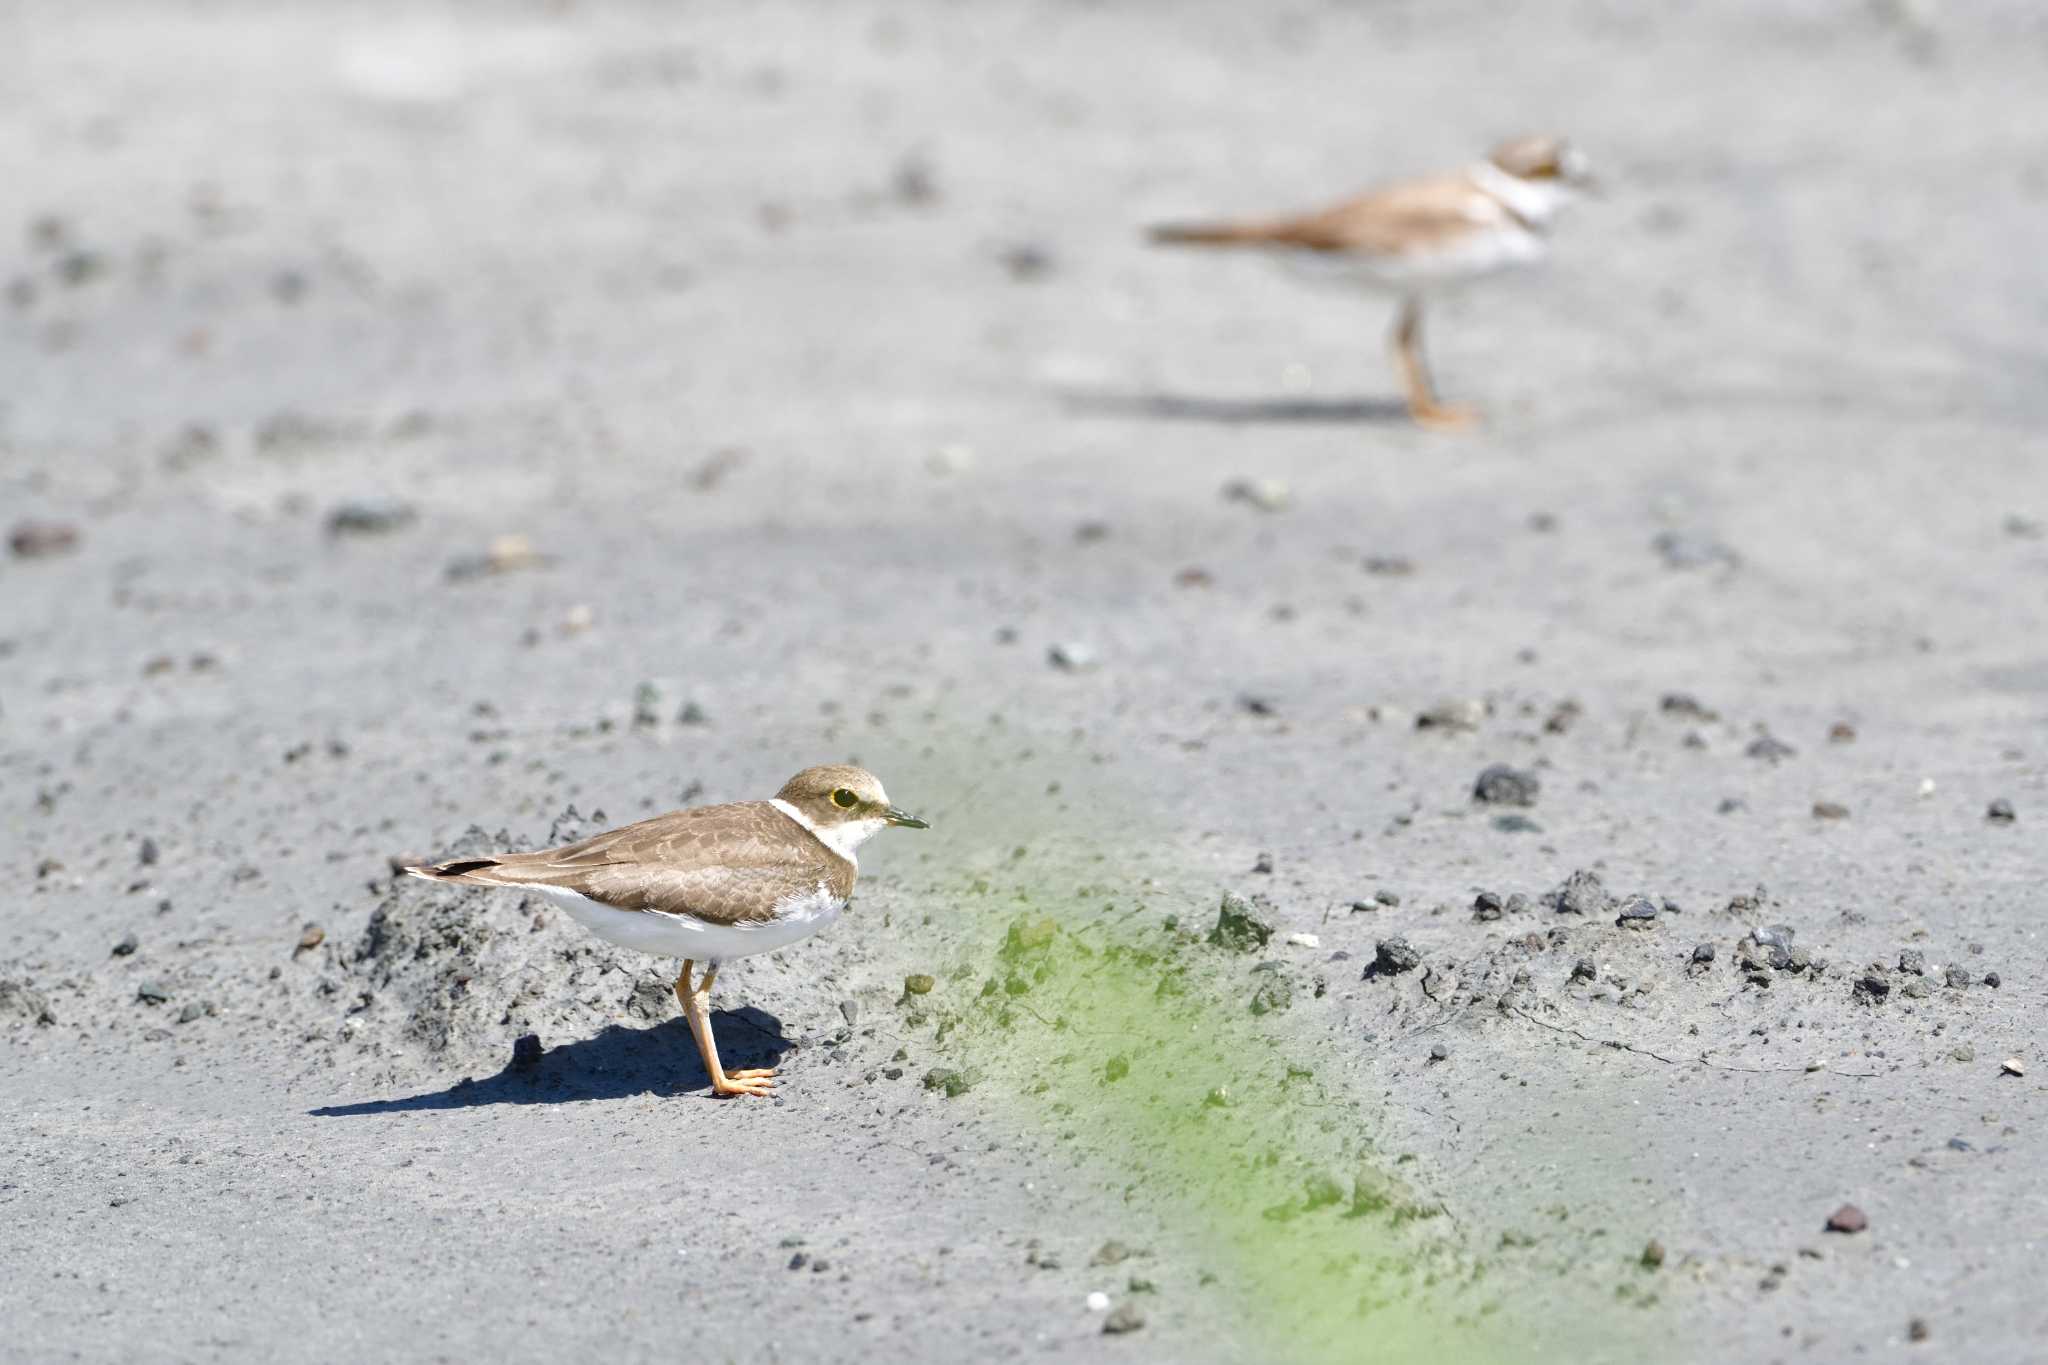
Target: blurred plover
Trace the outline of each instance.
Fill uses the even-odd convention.
[[[1427,296],[1497,270],[1538,262],[1547,254],[1546,230],[1560,208],[1591,184],[1583,156],[1559,137],[1531,136],[1501,144],[1487,159],[1458,172],[1393,184],[1317,212],[1291,217],[1153,228],[1151,238],[1160,243],[1264,248],[1308,273],[1399,293],[1402,303],[1391,338],[1410,413],[1420,425],[1439,428],[1467,426],[1477,415],[1470,409],[1441,404],[1434,393],[1420,345],[1422,303]]]
[[[791,778],[772,800],[715,805],[671,812],[556,849],[460,859],[404,869],[413,875],[436,881],[517,889],[546,896],[600,938],[634,950],[685,959],[674,988],[717,1095],[765,1095],[772,1087],[773,1068],[725,1071],[720,1063],[707,1009],[710,990],[721,964],[730,959],[772,951],[808,937],[835,921],[850,900],[857,873],[856,847],[887,825],[926,829],[928,824],[891,804],[878,778],[857,766],[810,767]],[[695,963],[705,964],[701,979],[691,982]]]

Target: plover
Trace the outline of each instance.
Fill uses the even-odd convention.
[[[1211,246],[1248,246],[1274,251],[1289,265],[1315,276],[1396,292],[1402,299],[1391,340],[1411,416],[1422,425],[1441,428],[1467,425],[1476,417],[1471,409],[1441,404],[1434,393],[1421,348],[1421,315],[1424,298],[1496,270],[1535,263],[1547,255],[1546,231],[1559,209],[1591,184],[1584,156],[1560,137],[1530,136],[1503,143],[1488,158],[1460,172],[1393,184],[1314,213],[1294,217],[1153,228],[1154,242]]]
[[[765,1096],[773,1086],[773,1068],[725,1071],[720,1063],[708,1011],[709,991],[724,961],[783,948],[836,921],[850,899],[857,873],[856,847],[885,827],[928,828],[926,823],[891,804],[879,779],[858,766],[826,765],[800,771],[771,799],[678,810],[550,850],[466,858],[404,869],[429,880],[515,889],[546,896],[600,938],[630,949],[685,959],[673,987],[700,1051],[715,1094]],[[691,972],[699,961],[705,970],[693,985]]]

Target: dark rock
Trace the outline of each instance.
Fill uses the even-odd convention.
[[[2001,985],[2001,979],[1999,973],[1995,972],[1988,972],[1983,978],[1983,983],[1987,988],[1998,989]]]
[[[1583,957],[1575,960],[1571,973],[1570,980],[1575,981],[1585,980],[1589,982],[1596,981],[1598,977],[1597,965],[1593,959]]]
[[[1899,971],[1916,975],[1924,974],[1925,966],[1924,954],[1917,950],[1908,949],[1900,952],[1897,965]]]
[[[15,524],[9,535],[9,548],[15,556],[22,559],[46,558],[69,553],[78,547],[81,532],[72,524],[48,521],[26,520]]]
[[[1696,945],[1692,951],[1691,962],[1705,964],[1712,963],[1716,957],[1716,950],[1715,945],[1709,942],[1703,942]]]
[[[1814,802],[1812,808],[1813,818],[1828,820],[1839,820],[1848,818],[1850,813],[1847,807],[1837,802],[1823,800]]]
[[[1583,708],[1577,701],[1565,700],[1555,706],[1545,719],[1544,728],[1547,733],[1563,735],[1573,727],[1583,714]]]
[[[1504,912],[1504,905],[1501,897],[1494,892],[1481,891],[1476,897],[1472,907],[1474,919],[1480,921],[1494,921],[1500,919]]]
[[[118,957],[132,956],[139,949],[139,938],[132,932],[123,936],[111,949],[111,955]]]
[[[1915,999],[1925,999],[1931,994],[1931,987],[1929,983],[1924,977],[1914,976],[1902,986],[1902,994],[1908,998]]]
[[[1705,706],[1691,694],[1679,692],[1665,693],[1660,701],[1660,709],[1665,714],[1707,722],[1718,720],[1718,713]]]
[[[138,863],[142,866],[152,866],[158,862],[160,855],[159,847],[154,839],[149,837],[145,837],[141,840],[138,850]]]
[[[1909,1320],[1907,1327],[1907,1336],[1909,1341],[1915,1343],[1923,1342],[1929,1339],[1931,1332],[1930,1326],[1924,1318],[1914,1317]]]
[[[1878,1004],[1884,1002],[1890,994],[1891,985],[1881,966],[1873,966],[1860,975],[1853,988],[1853,995],[1861,1003]]]
[[[409,504],[399,501],[343,503],[332,510],[326,520],[326,532],[333,537],[384,535],[403,529],[417,521],[417,510]]]
[[[1450,1053],[1448,1046],[1442,1042],[1438,1042],[1431,1045],[1428,1059],[1433,1063],[1448,1060]]]
[[[1562,885],[1545,898],[1548,905],[1557,912],[1587,915],[1604,915],[1614,908],[1616,900],[1607,892],[1597,873],[1581,869],[1573,872]]]
[[[1858,733],[1854,726],[1846,722],[1836,722],[1830,728],[1827,737],[1830,743],[1840,744],[1851,743],[1857,739]]]
[[[1105,1319],[1102,1330],[1104,1334],[1113,1335],[1127,1334],[1142,1329],[1146,1321],[1142,1313],[1131,1303],[1125,1302],[1116,1306]]]
[[[1645,1246],[1638,1260],[1643,1268],[1654,1270],[1661,1267],[1665,1260],[1665,1250],[1660,1241],[1652,1239]]]
[[[796,1251],[789,1259],[787,1263],[787,1270],[796,1271],[804,1269],[809,1263],[809,1255],[802,1251]]]
[[[1490,710],[1484,701],[1469,699],[1441,701],[1418,715],[1415,723],[1416,729],[1433,729],[1449,731],[1476,730],[1483,721]]]
[[[1251,872],[1255,874],[1270,875],[1274,870],[1274,860],[1272,854],[1262,851],[1255,859]]]
[[[1860,1233],[1868,1228],[1868,1219],[1864,1212],[1855,1205],[1845,1203],[1829,1216],[1825,1225],[1826,1231],[1848,1234]]]
[[[137,999],[142,1003],[152,1005],[165,1003],[171,999],[170,989],[159,980],[153,978],[143,981],[137,988]]]
[[[1540,791],[1540,782],[1534,773],[1517,769],[1505,764],[1493,764],[1482,770],[1475,782],[1472,799],[1481,803],[1527,807],[1533,805]]]
[[[1374,892],[1373,899],[1379,904],[1391,908],[1397,907],[1402,903],[1399,895],[1391,890],[1379,889]]]
[[[1952,989],[1965,990],[1971,985],[1972,975],[1969,970],[1959,965],[1951,965],[1945,971],[1945,984]]]
[[[1661,913],[1658,907],[1646,898],[1638,896],[1629,899],[1619,910],[1616,921],[1617,926],[1638,929],[1654,928],[1657,924]]]
[[[1212,945],[1240,952],[1260,950],[1268,943],[1274,931],[1272,924],[1255,913],[1252,903],[1234,894],[1226,893],[1222,899],[1216,924],[1206,940]]]
[[[1996,823],[2013,823],[2016,819],[2015,809],[2010,801],[2000,798],[1989,803],[1986,813],[1987,820]]]
[[[1764,734],[1752,741],[1745,749],[1745,754],[1749,757],[1774,763],[1794,756],[1797,751],[1790,745],[1768,734]]]
[[[1376,945],[1374,961],[1366,968],[1365,977],[1369,978],[1385,975],[1398,975],[1415,969],[1421,962],[1420,954],[1402,937],[1379,941]]]
[[[1368,574],[1376,576],[1402,577],[1411,576],[1415,570],[1413,562],[1406,557],[1397,555],[1365,555],[1361,565]]]
[[[903,987],[905,995],[927,995],[935,988],[935,978],[927,974],[911,974],[904,978]]]
[[[514,1069],[527,1070],[537,1066],[541,1060],[544,1052],[544,1047],[538,1035],[529,1033],[522,1035],[515,1040],[512,1054],[511,1065]]]

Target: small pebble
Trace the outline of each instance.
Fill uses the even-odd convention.
[[[1702,942],[1696,945],[1692,951],[1691,960],[1696,963],[1704,964],[1714,962],[1716,955],[1716,950],[1714,944]]]
[[[1093,648],[1077,641],[1053,644],[1048,650],[1048,662],[1054,667],[1067,672],[1082,672],[1092,670],[1098,666],[1098,658]]]
[[[1652,1239],[1645,1246],[1640,1257],[1640,1264],[1647,1269],[1656,1269],[1662,1266],[1665,1260],[1665,1250],[1660,1241]]]
[[[320,945],[325,940],[325,930],[317,924],[307,924],[296,943],[295,953],[307,951]]]
[[[1319,937],[1315,934],[1305,933],[1294,933],[1287,936],[1286,942],[1290,945],[1313,949],[1320,947]]]
[[[1848,818],[1850,812],[1846,806],[1838,802],[1822,800],[1813,803],[1812,812],[1815,819],[1840,820]]]
[[[1127,1302],[1116,1307],[1105,1320],[1103,1330],[1105,1334],[1119,1335],[1141,1330],[1145,1324],[1145,1317],[1131,1304]]]
[[[75,526],[60,522],[28,520],[16,524],[9,534],[9,548],[17,558],[32,559],[51,557],[71,552],[77,548],[81,535]]]
[[[139,948],[139,938],[132,932],[125,935],[112,947],[111,952],[113,956],[122,957],[133,955]]]
[[[1746,748],[1745,753],[1749,757],[1774,763],[1795,756],[1797,751],[1790,745],[1767,734],[1754,739]]]
[[[1450,1050],[1446,1044],[1440,1042],[1432,1044],[1429,1054],[1430,1062],[1441,1062],[1447,1060],[1450,1055]]]
[[[1534,773],[1517,769],[1505,764],[1493,764],[1482,770],[1474,784],[1473,800],[1487,804],[1525,807],[1533,805],[1540,791],[1540,782]]]
[[[1088,1311],[1095,1313],[1105,1313],[1109,1311],[1112,1301],[1107,1293],[1100,1291],[1093,1291],[1087,1295],[1086,1304]]]
[[[1854,1205],[1845,1203],[1830,1215],[1825,1225],[1825,1230],[1838,1233],[1853,1234],[1863,1232],[1868,1226],[1868,1218],[1861,1209]]]
[[[2016,812],[2011,802],[2002,798],[1991,801],[1987,809],[1986,816],[1987,820],[1996,823],[2013,823],[2016,819]]]
[[[2021,1059],[2016,1056],[2007,1058],[2002,1064],[2001,1069],[2002,1073],[2016,1077],[2023,1077],[2025,1073],[2025,1067]]]
[[[1931,1333],[1929,1325],[1924,1318],[1915,1317],[1909,1320],[1907,1332],[1908,1341],[1916,1343],[1923,1342],[1929,1339]]]
[[[903,988],[907,995],[927,995],[934,989],[935,981],[933,976],[926,974],[912,974],[904,977]]]

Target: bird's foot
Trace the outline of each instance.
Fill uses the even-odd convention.
[[[767,1098],[771,1093],[774,1085],[774,1069],[755,1068],[731,1071],[713,1079],[712,1090],[720,1096],[748,1095]]]
[[[1420,426],[1430,430],[1447,431],[1469,430],[1479,424],[1482,416],[1477,408],[1466,405],[1430,404],[1410,407],[1411,417]]]

